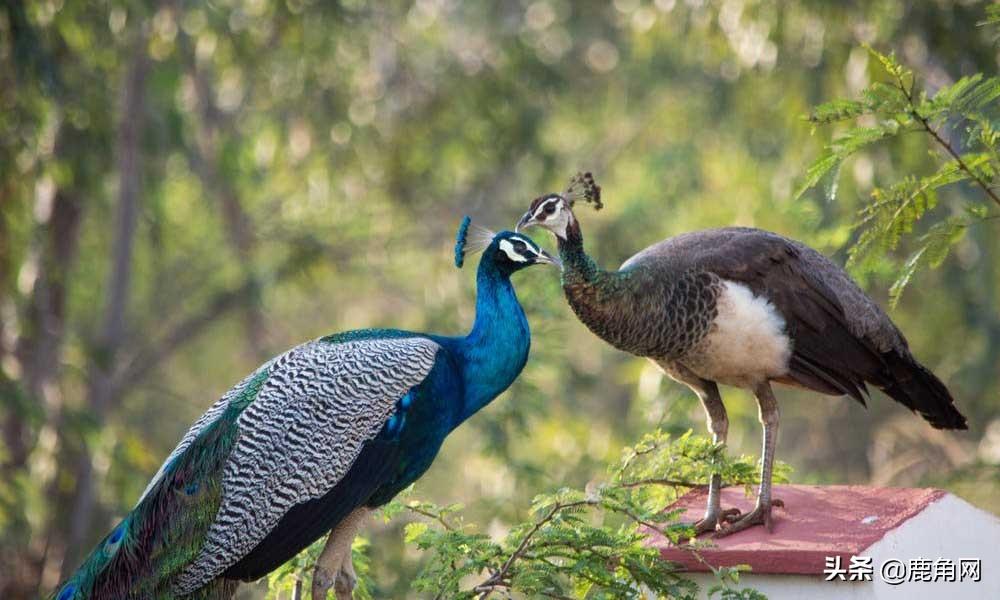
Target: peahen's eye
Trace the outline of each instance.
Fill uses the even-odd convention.
[[[555,211],[556,205],[555,207],[555,203],[547,203],[543,208],[543,212],[546,214],[551,214]]]

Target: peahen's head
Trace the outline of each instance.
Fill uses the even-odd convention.
[[[466,216],[458,230],[455,249],[455,262],[457,267],[463,267],[465,255],[480,250],[484,251],[480,263],[489,263],[497,268],[500,273],[507,275],[534,264],[549,264],[560,266],[559,261],[543,250],[528,237],[518,233],[507,231],[496,233],[480,227],[475,227],[470,230],[470,218]]]
[[[596,185],[590,173],[580,173],[572,178],[569,186],[564,193],[550,193],[539,197],[533,200],[527,212],[522,216],[515,229],[516,231],[533,226],[538,226],[548,230],[562,240],[567,240],[570,231],[576,224],[576,218],[573,213],[572,208],[576,201],[581,199],[593,205],[596,211],[602,207],[600,196],[600,187]]]

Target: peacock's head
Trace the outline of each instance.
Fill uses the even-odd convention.
[[[455,263],[459,268],[463,267],[465,255],[483,249],[481,262],[490,261],[502,273],[508,275],[526,267],[536,264],[549,264],[561,267],[560,261],[543,250],[528,237],[515,232],[507,231],[496,233],[484,228],[476,226],[470,230],[471,218],[465,217],[460,225],[456,239],[455,254]]]
[[[600,187],[596,185],[590,172],[578,174],[572,178],[566,191],[562,194],[552,193],[541,196],[532,201],[528,211],[524,214],[516,226],[515,231],[519,231],[523,228],[538,226],[548,230],[562,240],[567,240],[570,229],[577,223],[572,208],[576,201],[581,199],[592,204],[597,211],[602,207],[600,196]]]

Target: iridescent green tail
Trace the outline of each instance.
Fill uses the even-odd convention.
[[[267,374],[261,374],[250,381],[239,397],[233,399],[215,421],[205,426],[192,443],[166,466],[162,475],[140,502],[109,535],[103,539],[75,573],[65,582],[54,596],[54,600],[164,600],[174,598],[170,583],[198,555],[209,527],[217,514],[221,499],[221,474],[237,436],[236,419],[258,392]],[[211,600],[230,598],[235,591],[236,583],[217,579],[183,598]]]

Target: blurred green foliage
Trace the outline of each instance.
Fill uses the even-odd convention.
[[[859,235],[857,213],[872,204],[872,192],[933,173],[947,160],[926,134],[893,135],[859,147],[840,168],[835,201],[822,189],[794,195],[828,144],[865,123],[865,116],[816,128],[801,117],[837,97],[855,100],[887,77],[866,44],[911,70],[929,101],[964,78],[997,76],[997,26],[977,26],[998,16],[988,2],[875,0],[863,3],[733,0],[511,0],[497,3],[280,0],[149,1],[9,0],[0,11],[0,475],[0,597],[29,599],[49,590],[134,502],[181,434],[212,401],[264,359],[306,339],[349,328],[384,325],[457,334],[473,321],[474,274],[450,267],[453,229],[463,213],[492,228],[511,227],[536,194],[560,188],[577,169],[593,170],[605,191],[606,210],[581,215],[590,253],[610,268],[647,245],[686,230],[734,224],[759,226],[805,241],[842,263]],[[436,505],[464,504],[463,517],[497,544],[516,523],[531,522],[530,499],[545,490],[580,489],[642,434],[658,428],[675,436],[704,424],[696,398],[645,361],[616,352],[591,335],[567,309],[554,273],[532,270],[515,276],[534,334],[530,363],[514,387],[452,436],[413,495]],[[937,269],[915,271],[893,314],[917,356],[949,384],[972,427],[968,434],[939,433],[883,396],[866,410],[841,399],[779,389],[783,415],[778,455],[795,468],[795,481],[942,486],[989,510],[999,511],[1000,236],[990,221],[966,228]],[[898,243],[868,254],[856,275],[883,302],[902,265],[921,248],[935,223],[970,217],[963,207],[983,204],[983,190],[964,180],[943,185]],[[371,595],[404,598],[429,556],[404,544],[405,518],[370,527]],[[756,451],[760,439],[754,404],[743,392],[726,389],[732,454]],[[963,126],[947,119],[935,129],[961,153],[978,152]],[[263,595],[262,583],[244,587],[247,598]]]
[[[645,436],[633,447],[625,447],[621,460],[610,465],[607,481],[590,481],[583,490],[565,488],[533,498],[530,520],[512,526],[498,541],[462,517],[462,504],[442,506],[416,500],[395,499],[380,511],[386,523],[408,512],[418,518],[406,524],[404,541],[423,551],[426,561],[411,587],[429,597],[479,599],[517,594],[527,597],[608,599],[639,598],[695,598],[699,589],[672,564],[660,559],[660,549],[647,543],[650,534],[688,547],[696,556],[706,542],[687,543],[695,532],[690,523],[678,523],[679,511],[664,511],[664,507],[692,488],[703,487],[713,472],[720,473],[724,485],[743,485],[751,495],[751,484],[760,483],[755,458],[745,456],[732,460],[723,446],[714,444],[706,437],[685,433],[674,439],[659,430]],[[278,599],[310,576],[312,563],[301,558],[319,556],[322,540],[270,577],[268,599]],[[745,567],[713,568],[722,598],[740,597],[739,574]],[[367,595],[370,575],[362,547],[354,548],[363,587],[359,596]],[[788,466],[777,462],[775,476],[777,482],[787,481]]]
[[[977,73],[940,88],[930,98],[925,91],[916,93],[917,81],[913,72],[898,62],[894,55],[886,55],[869,48],[869,52],[883,67],[890,81],[874,83],[863,91],[861,100],[835,100],[816,107],[808,118],[815,125],[857,120],[860,124],[839,135],[813,163],[797,196],[825,179],[828,199],[835,199],[841,167],[848,158],[872,144],[909,133],[925,134],[944,156],[942,163],[931,175],[921,176],[910,175],[886,188],[876,187],[871,192],[871,203],[860,210],[859,237],[850,248],[848,266],[860,271],[884,262],[887,254],[897,249],[903,236],[913,231],[916,223],[938,205],[938,189],[966,180],[981,189],[982,201],[964,206],[964,213],[941,219],[920,236],[918,247],[906,260],[890,290],[890,304],[895,307],[903,290],[920,266],[938,267],[962,238],[968,228],[998,218],[1000,205],[1000,136],[996,127],[1000,120],[1000,78]],[[939,131],[945,126],[965,132],[953,142],[945,139]]]

